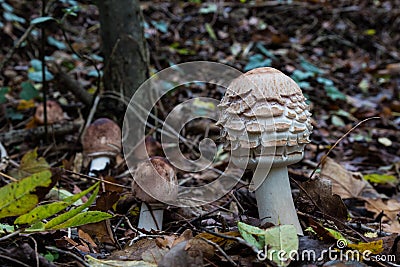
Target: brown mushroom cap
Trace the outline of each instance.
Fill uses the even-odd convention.
[[[132,191],[134,196],[144,202],[152,204],[161,202],[162,201],[176,201],[178,193],[177,184],[177,179],[173,167],[169,164],[165,158],[159,157],[154,157],[147,160],[140,162],[137,167],[132,184]]]
[[[83,152],[88,156],[98,156],[107,155],[114,156],[120,152],[122,146],[121,141],[121,130],[119,126],[113,121],[107,118],[99,118],[92,123],[86,130],[82,138]]]
[[[64,115],[63,111],[61,107],[56,101],[49,100],[47,101],[46,102],[47,122],[49,124],[53,124],[61,121],[64,119]],[[36,108],[36,109],[34,117],[35,121],[39,124],[44,124],[44,108],[42,104]]]
[[[272,68],[266,67],[252,70],[234,80],[230,85],[219,106],[220,110],[220,118],[217,124],[223,126],[222,137],[227,148],[231,148],[233,152],[243,150],[243,154],[250,149],[251,155],[256,157],[261,156],[293,155],[297,154],[301,160],[301,158],[305,144],[310,142],[309,138],[312,128],[309,109],[301,90],[297,84],[289,77],[278,70]]]

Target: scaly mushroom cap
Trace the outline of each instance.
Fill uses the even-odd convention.
[[[137,167],[132,184],[132,191],[134,196],[144,202],[151,204],[159,203],[163,200],[168,201],[175,201],[178,195],[177,180],[173,167],[169,164],[165,158],[159,157],[154,157],[147,160],[140,162]]]
[[[119,126],[113,121],[107,118],[99,118],[92,123],[86,130],[82,138],[83,152],[88,156],[104,156],[106,155],[113,156],[117,155],[120,151],[122,146],[121,141],[121,130]]]
[[[266,67],[252,70],[232,81],[219,105],[220,111],[220,117],[217,123],[224,127],[221,134],[224,141],[226,149],[231,149],[233,154],[242,150],[246,153],[250,150],[250,156],[285,156],[298,154],[301,158],[305,144],[310,142],[309,137],[312,130],[309,108],[307,104],[300,88],[291,78],[279,71],[273,68]]]

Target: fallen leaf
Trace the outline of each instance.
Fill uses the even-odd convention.
[[[205,241],[201,239],[194,238],[187,241],[184,241],[174,246],[162,259],[158,264],[159,267],[167,267],[172,266],[176,267],[197,266],[204,266],[204,258],[211,258],[214,254],[214,247]]]
[[[376,213],[374,214],[379,214],[382,210],[388,218],[392,221],[396,220],[397,217],[400,212],[400,204],[397,200],[393,199],[385,200],[387,201],[380,199],[366,199],[365,207],[370,211]]]
[[[342,199],[353,198],[361,198],[359,197],[368,198],[387,198],[387,197],[378,193],[372,186],[368,181],[364,180],[361,173],[357,172],[352,172],[348,171],[339,164],[329,157],[325,159],[322,165],[321,172],[321,177],[326,178],[332,181],[332,193],[339,195]]]
[[[109,260],[101,260],[94,258],[89,255],[86,255],[85,258],[90,267],[113,267],[117,266],[124,267],[157,267],[157,264],[151,263],[144,261],[129,261]]]
[[[333,195],[332,190],[332,184],[331,180],[323,178],[307,181],[301,184],[305,192],[301,191],[300,195],[296,202],[300,210],[308,211],[306,206],[312,206],[315,210],[314,203],[318,203],[318,206],[324,214],[327,214],[338,219],[343,220],[347,219],[348,214],[347,209],[341,198],[337,194]],[[313,202],[309,199],[312,198]]]
[[[276,226],[265,230],[265,242],[268,249],[268,253],[266,252],[270,260],[274,262],[279,266],[285,266],[289,265],[291,261],[290,256],[291,251],[298,251],[299,245],[299,241],[296,228],[292,225],[282,225],[280,226]],[[274,249],[275,253],[269,253],[273,251]]]
[[[348,244],[348,247],[354,249],[355,249],[362,253],[363,252],[367,250],[371,251],[374,254],[378,254],[382,252],[383,250],[383,240],[377,240],[379,241],[375,241],[366,243],[361,242],[357,244]]]
[[[52,174],[49,170],[45,170],[31,175],[19,181],[7,184],[7,185],[0,188],[0,196],[2,196],[0,199],[0,218],[2,218],[24,214],[34,208],[39,201],[39,196],[35,193],[36,187],[49,187],[52,183]]]

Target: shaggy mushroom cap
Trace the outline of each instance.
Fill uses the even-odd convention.
[[[309,108],[299,86],[288,76],[273,68],[266,67],[252,70],[232,81],[219,105],[220,117],[217,123],[223,127],[221,135],[227,149],[232,151],[232,156],[240,157],[249,156],[254,159],[264,156],[282,156],[283,161],[288,161],[287,157],[297,161],[302,158],[304,146],[310,142],[309,136],[312,130]]]
[[[106,155],[113,156],[117,155],[121,150],[122,145],[121,142],[121,130],[119,126],[113,121],[107,118],[99,118],[92,123],[86,130],[82,138],[83,152],[88,156],[102,156]]]
[[[140,162],[137,167],[132,184],[132,191],[134,196],[144,202],[151,204],[155,204],[163,201],[175,201],[178,195],[177,180],[173,167],[169,164],[165,158],[159,157],[154,157],[147,160]]]

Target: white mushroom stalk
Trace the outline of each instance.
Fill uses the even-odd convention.
[[[240,167],[246,167],[254,171],[251,189],[255,191],[260,219],[264,222],[270,222],[276,225],[281,224],[291,224],[295,226],[299,234],[303,235],[292,198],[288,174],[287,166],[300,161],[303,157],[303,151],[306,144],[310,142],[309,137],[312,130],[309,108],[300,88],[292,79],[276,69],[270,68],[258,68],[246,73],[232,82],[219,106],[221,112],[218,124],[224,127],[222,135],[226,148],[230,149],[233,162]]]
[[[86,157],[87,157],[91,160],[88,175],[91,176],[96,176],[96,171],[101,171],[105,169],[109,165],[110,165],[116,156],[120,152],[122,144],[121,143],[121,130],[119,126],[113,121],[109,119],[105,118],[99,118],[92,123],[86,130],[82,138],[83,151]]]
[[[176,201],[178,193],[177,186],[178,182],[173,167],[169,164],[165,158],[159,157],[154,157],[147,160],[140,162],[137,167],[132,184],[132,192],[135,197],[142,201],[142,203],[139,218],[138,228],[143,229],[146,231],[157,230],[162,230],[163,219],[163,215],[165,207],[164,201]]]

